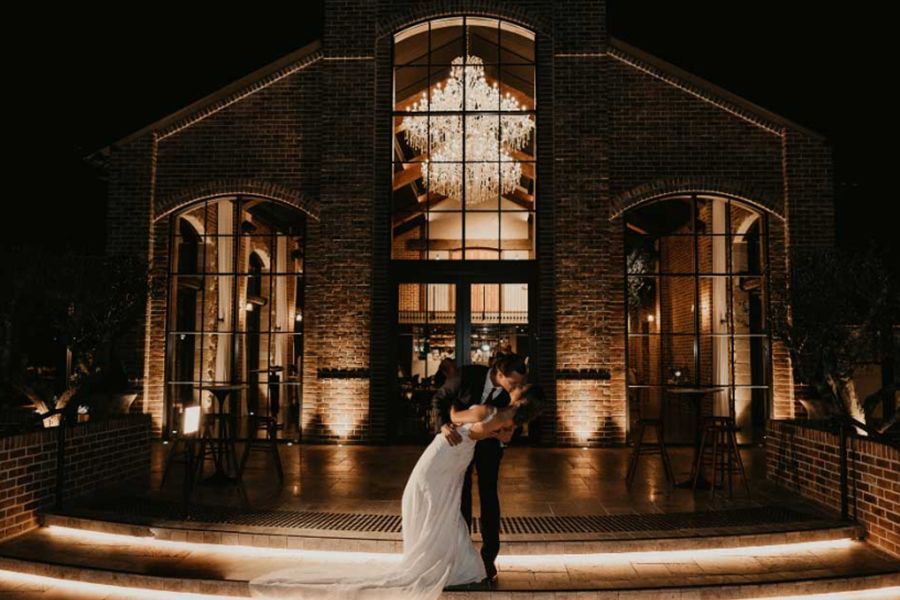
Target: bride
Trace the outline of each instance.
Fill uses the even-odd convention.
[[[476,404],[453,418],[463,424],[457,429],[464,441],[452,447],[442,434],[438,433],[416,463],[406,485],[402,499],[403,554],[399,562],[388,565],[345,565],[341,568],[334,565],[306,565],[266,574],[250,581],[250,589],[254,597],[307,599],[311,598],[334,599],[357,598],[389,600],[401,598],[425,600],[438,598],[445,586],[460,585],[482,581],[486,575],[483,561],[473,545],[467,525],[460,511],[460,501],[464,474],[472,459],[476,442],[487,437],[497,436],[512,427],[523,424],[536,417],[540,410],[542,397],[539,388],[527,386],[510,391],[510,405],[504,409]]]

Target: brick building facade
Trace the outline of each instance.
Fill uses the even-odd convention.
[[[765,335],[769,328],[752,326],[738,336],[735,313],[755,293],[767,304],[782,301],[791,251],[833,243],[832,152],[822,137],[607,35],[603,0],[444,0],[439,2],[327,0],[323,38],[103,150],[109,173],[109,253],[135,253],[148,259],[155,280],[143,326],[134,333],[127,350],[132,369],[144,375],[140,405],[159,433],[172,424],[172,404],[196,398],[202,382],[244,382],[248,399],[265,404],[272,389],[280,389],[281,421],[298,420],[304,441],[382,442],[396,440],[405,389],[398,381],[398,356],[425,364],[422,380],[432,374],[430,347],[414,314],[408,327],[397,317],[402,285],[420,285],[423,297],[435,290],[449,294],[447,333],[454,360],[478,350],[469,291],[487,294],[487,285],[527,284],[527,316],[515,331],[550,399],[540,422],[540,444],[605,445],[624,442],[630,421],[679,368],[675,335],[691,335],[696,383],[723,384],[738,401],[759,391],[765,417],[791,418],[795,411],[787,353]],[[398,80],[409,66],[396,63],[403,32],[417,27],[435,39],[460,27],[469,56],[470,30],[487,29],[497,23],[500,54],[517,44],[527,55],[534,82],[515,89],[535,126],[516,191],[497,202],[518,201],[531,245],[524,260],[508,260],[501,248],[487,260],[433,260],[460,256],[450,240],[405,240],[401,247],[420,254],[412,257],[398,250],[397,192],[423,183],[397,184],[411,157],[398,155]],[[667,283],[654,274],[656,313],[690,310],[694,331],[672,332],[643,308],[630,313],[628,264],[633,235],[649,236],[646,222],[661,223],[643,208],[663,202],[692,207],[693,230],[657,236],[694,236],[694,267],[679,276],[695,278],[693,301],[660,309]],[[702,237],[727,246],[708,272],[722,275],[720,292],[729,325],[704,325],[698,313],[716,285],[701,267]],[[754,214],[766,262],[760,271],[735,267],[738,248],[749,245],[733,215]],[[425,232],[442,218],[426,188],[424,216],[415,215]],[[642,382],[644,367],[628,363],[630,354],[657,366],[653,381]],[[763,362],[741,381],[741,352]],[[256,274],[248,264],[255,237],[270,250],[258,252]],[[426,336],[443,330],[424,319]],[[715,226],[716,210],[733,219]],[[724,366],[707,368],[717,351]],[[430,71],[422,90],[435,89]],[[428,45],[428,68],[438,51]],[[654,273],[670,262],[654,259]],[[177,321],[188,309],[200,316]],[[732,340],[717,350],[715,337]],[[506,323],[501,303],[497,323]]]

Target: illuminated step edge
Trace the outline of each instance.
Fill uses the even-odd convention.
[[[221,581],[177,578],[131,573],[100,568],[89,568],[12,559],[0,557],[0,586],[4,581],[24,583],[31,577],[47,578],[41,583],[53,583],[61,590],[80,591],[91,584],[105,587],[93,590],[97,594],[119,594],[134,598],[145,598],[150,590],[160,592],[151,596],[163,600],[187,599],[183,594],[203,594],[196,599],[209,600],[250,597],[247,581]],[[697,598],[735,599],[784,597],[833,599],[842,598],[895,598],[900,590],[900,573],[888,573],[852,577],[715,585],[705,585],[658,588],[592,590],[563,590],[565,597],[598,600],[630,598],[676,597],[682,600]],[[555,590],[502,590],[502,596],[518,599],[545,598]],[[470,598],[474,596],[495,597],[499,592],[486,591],[444,592],[441,597],[449,600]]]
[[[303,531],[243,526],[220,526],[215,529],[204,523],[202,528],[189,522],[166,521],[151,525],[124,523],[97,518],[72,517],[48,514],[42,518],[43,525],[65,527],[97,532],[152,538],[171,541],[273,548],[398,553],[402,552],[402,541],[396,535],[364,532]],[[711,530],[706,534],[692,530],[689,535],[679,535],[675,532],[660,532],[657,536],[638,537],[620,533],[616,537],[597,538],[589,535],[574,533],[545,540],[533,535],[525,541],[501,537],[504,554],[568,554],[702,549],[709,548],[733,548],[834,540],[863,537],[863,529],[856,525],[839,525],[824,521],[818,524],[811,522],[798,523],[795,529],[760,533],[756,532],[740,533]]]

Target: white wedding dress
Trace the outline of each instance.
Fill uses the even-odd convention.
[[[476,442],[469,437],[470,424],[458,428],[463,441],[452,447],[441,434],[437,434],[417,462],[407,482],[402,499],[402,518],[403,554],[399,561],[372,565],[364,562],[348,564],[304,564],[258,577],[249,582],[253,597],[311,599],[405,599],[426,600],[437,599],[445,586],[465,584],[480,581],[486,577],[483,561],[472,543],[468,529],[460,511],[461,492],[465,472],[472,459]]]

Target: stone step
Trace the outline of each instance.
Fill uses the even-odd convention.
[[[826,540],[730,547],[696,547],[687,549],[548,554],[516,554],[506,547],[498,562],[500,578],[496,597],[537,598],[562,593],[567,597],[602,598],[624,597],[739,598],[803,595],[878,589],[873,593],[900,594],[900,560],[881,554],[860,540],[832,536]],[[136,597],[136,589],[172,592],[171,599],[194,593],[223,597],[249,597],[248,581],[261,574],[297,565],[298,561],[334,563],[336,568],[351,569],[362,561],[392,563],[399,555],[354,551],[328,551],[174,541],[143,535],[101,532],[50,525],[0,543],[0,587],[15,585],[16,577],[38,576],[64,590],[70,581],[112,586],[101,597]],[[492,597],[483,592],[445,592],[445,598]]]
[[[838,520],[798,514],[796,519],[765,523],[722,525],[727,519],[708,512],[715,527],[704,527],[702,517],[697,525],[676,529],[656,530],[646,528],[646,515],[620,515],[621,520],[634,517],[643,528],[622,526],[620,530],[600,531],[509,533],[500,534],[503,552],[513,554],[563,554],[633,552],[706,548],[729,548],[857,538],[862,534],[862,528]],[[402,537],[399,531],[360,529],[289,527],[228,522],[202,522],[169,518],[130,518],[109,512],[83,509],[77,514],[46,514],[41,518],[44,525],[181,542],[251,546],[251,547],[398,553],[402,551]],[[477,532],[472,539],[477,543],[482,540]]]

